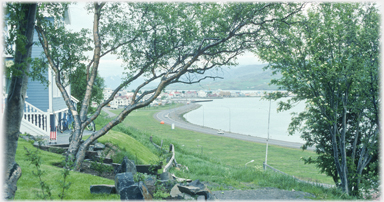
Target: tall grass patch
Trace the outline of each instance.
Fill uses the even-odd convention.
[[[263,143],[257,143],[234,139],[221,136],[211,135],[196,132],[182,129],[176,127],[173,131],[169,125],[160,123],[152,117],[157,111],[153,110],[140,110],[132,112],[123,123],[125,127],[132,128],[142,132],[143,135],[148,134],[159,139],[171,139],[173,144],[177,143],[190,152],[195,154],[202,153],[227,165],[236,166],[241,166],[252,160],[255,161],[248,166],[262,166],[265,159],[265,151],[266,145]],[[309,180],[322,183],[333,184],[332,178],[319,173],[319,169],[312,164],[304,164],[300,157],[307,158],[316,156],[316,152],[304,150],[270,145],[268,151],[268,164],[290,175],[292,175],[304,180]],[[148,136],[144,138],[150,138]]]
[[[15,196],[15,200],[33,200],[37,199],[36,194],[40,189],[38,178],[31,173],[35,169],[25,157],[26,152],[24,148],[25,147],[29,150],[35,151],[37,149],[30,143],[20,138],[18,142],[18,146],[16,154],[16,161],[20,166],[22,170],[22,175],[17,184],[17,190]],[[70,187],[66,192],[67,197],[63,198],[66,200],[119,200],[119,195],[115,194],[109,195],[99,195],[91,194],[89,190],[89,186],[96,184],[108,184],[113,185],[114,181],[112,180],[78,172],[70,171],[70,175],[68,176],[67,180],[72,183]],[[60,192],[58,182],[63,179],[60,171],[63,169],[52,165],[62,161],[65,156],[40,150],[39,153],[42,162],[40,169],[46,173],[41,178],[49,185],[52,190],[53,197],[57,199]]]
[[[99,138],[98,141],[102,143],[110,143],[116,146],[122,150],[122,152],[118,153],[118,154],[117,158],[112,160],[118,163],[122,161],[124,155],[127,155],[128,159],[135,160],[137,164],[149,164],[155,162],[159,160],[158,156],[151,151],[145,146],[134,138],[126,134],[117,131],[111,130],[105,135]]]

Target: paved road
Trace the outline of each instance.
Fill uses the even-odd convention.
[[[108,114],[108,117],[113,117],[117,115],[109,111],[110,110],[112,109],[108,107],[103,107],[102,110]]]
[[[181,119],[179,116],[187,112],[195,109],[200,106],[196,104],[189,104],[191,105],[186,105],[176,108],[162,111],[155,114],[154,118],[160,121],[164,121],[165,124],[171,125],[173,123],[177,127],[198,132],[204,133],[212,135],[227,137],[242,140],[261,143],[266,143],[268,139],[264,138],[258,137],[229,132],[224,132],[224,134],[218,134],[217,132],[218,130],[189,123]],[[302,145],[302,143],[288,142],[279,140],[269,139],[269,145],[275,145],[293,148],[300,148]],[[310,150],[315,150],[314,146],[307,149]]]

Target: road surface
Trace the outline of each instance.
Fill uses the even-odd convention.
[[[261,143],[267,143],[267,138],[263,138],[254,136],[246,135],[235,133],[225,131],[223,134],[218,134],[218,130],[189,123],[185,121],[181,118],[181,115],[187,112],[195,109],[200,106],[196,104],[188,104],[190,105],[185,105],[177,108],[165,110],[157,113],[153,117],[159,121],[164,121],[164,123],[170,125],[174,124],[176,127],[180,128],[208,134],[213,135],[227,137],[235,139]],[[304,144],[300,143],[290,142],[272,139],[269,139],[269,145],[275,145],[293,148],[299,148]],[[311,150],[313,151],[316,147],[311,147],[306,150]]]

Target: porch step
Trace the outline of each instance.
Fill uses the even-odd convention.
[[[22,119],[20,128],[20,132],[23,133],[27,133],[34,136],[47,136],[46,133],[46,132],[35,126],[29,122],[23,119]]]

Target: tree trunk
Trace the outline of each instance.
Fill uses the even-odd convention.
[[[21,20],[18,30],[19,34],[26,37],[26,41],[20,46],[18,42],[16,45],[16,51],[14,59],[14,68],[24,73],[20,75],[13,75],[11,79],[10,87],[7,98],[7,103],[5,109],[5,123],[4,121],[6,140],[6,164],[4,176],[5,183],[4,190],[4,196],[6,199],[10,199],[14,198],[17,188],[16,184],[21,175],[21,169],[15,161],[15,158],[20,130],[21,122],[24,110],[25,98],[28,81],[28,74],[30,65],[27,60],[31,56],[31,52],[33,39],[37,7],[36,3],[31,4],[21,4],[21,11],[24,15],[26,19]]]
[[[340,174],[342,181],[341,180],[342,185],[342,189],[348,196],[349,194],[349,190],[348,179],[347,175],[348,175],[347,159],[346,154],[346,145],[345,141],[346,131],[346,117],[347,109],[345,102],[343,102],[343,110],[342,125],[342,129],[340,145],[341,163],[341,169],[342,173],[340,173]]]

